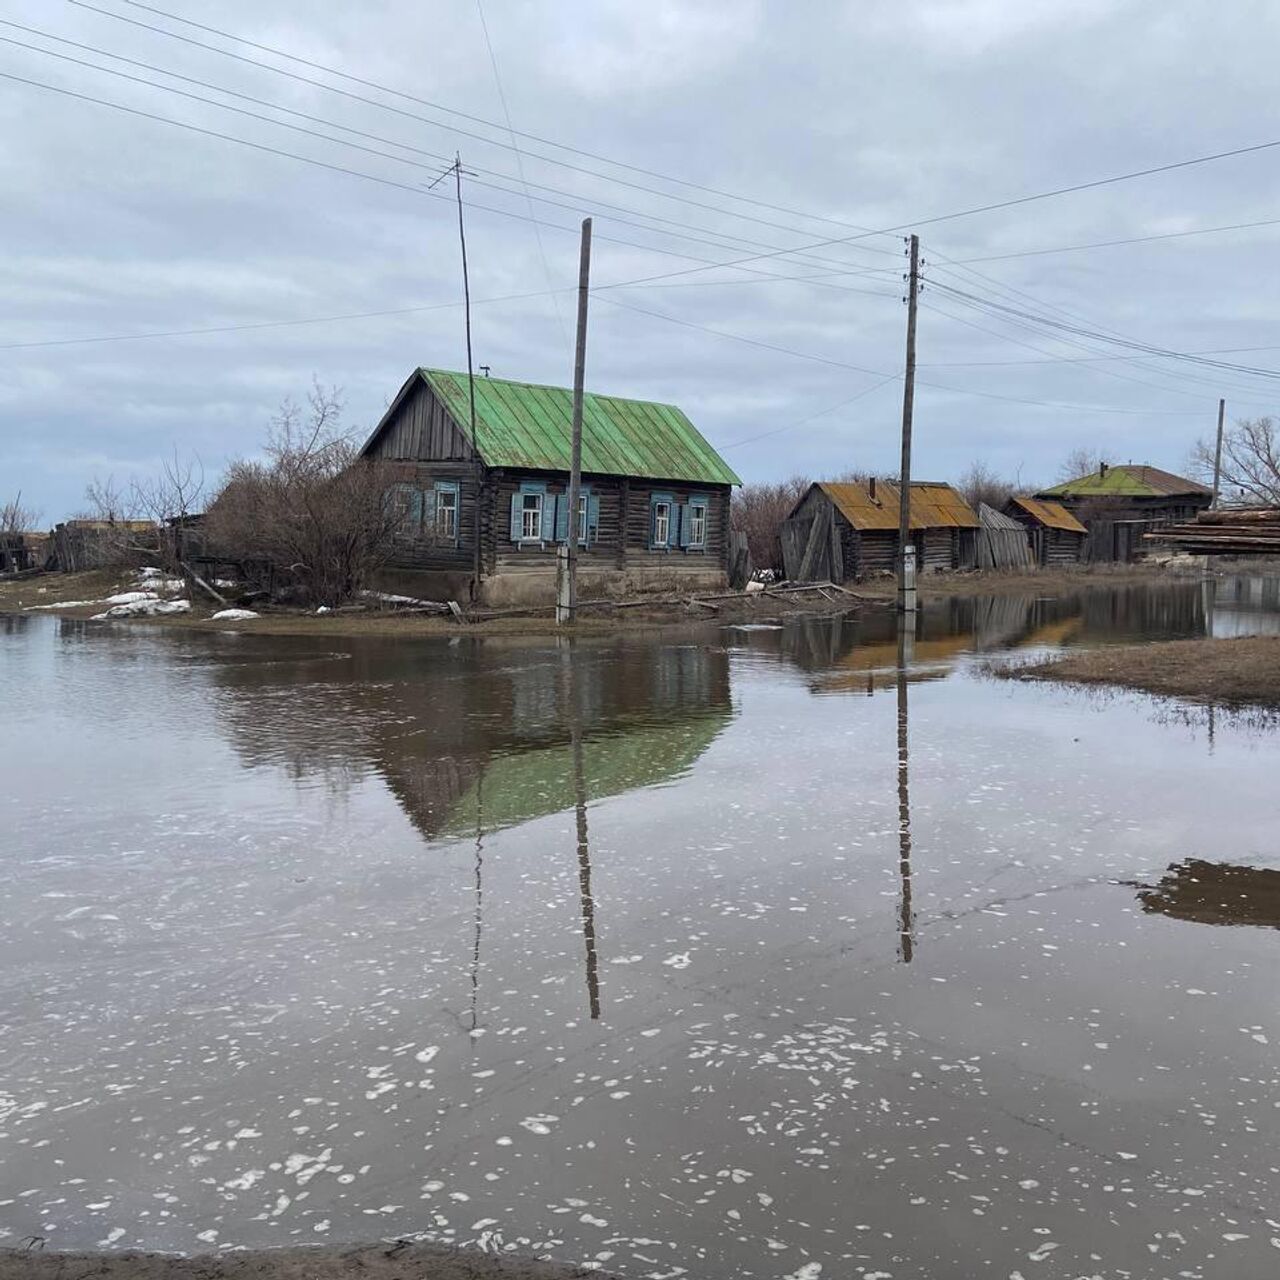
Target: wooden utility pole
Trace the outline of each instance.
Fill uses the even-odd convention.
[[[1221,464],[1224,430],[1225,406],[1225,399],[1220,398],[1219,402],[1213,483],[1211,509],[1216,509],[1219,504]]]
[[[898,606],[900,610],[914,612],[916,607],[914,573],[908,574],[908,548],[910,537],[910,484],[916,348],[917,310],[919,282],[919,236],[913,233],[910,237],[910,258],[907,335],[903,401],[901,450],[898,569]]]
[[[482,544],[484,468],[478,447],[468,269],[461,183],[462,169],[460,154],[456,153],[453,168],[455,180],[464,289],[465,330],[469,395],[470,443],[473,451],[476,480],[474,503],[474,543],[472,597],[478,596],[483,567]],[[462,506],[460,502],[457,517],[461,534]]]
[[[557,624],[573,623],[576,614],[578,542],[580,524],[578,513],[581,489],[581,463],[582,429],[592,224],[591,217],[582,221],[576,343],[572,409],[571,467],[568,494],[568,527],[562,574],[558,583],[556,615]]]

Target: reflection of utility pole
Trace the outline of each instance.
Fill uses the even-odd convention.
[[[476,790],[475,884],[474,939],[471,976],[471,1030],[476,1030],[478,1023],[478,985],[481,949],[483,893],[482,889],[483,835],[481,798],[483,772],[477,775]]]
[[[911,842],[909,784],[908,688],[907,672],[915,635],[909,635],[908,628],[914,629],[914,614],[903,614],[899,621],[897,676],[897,726],[900,880],[901,884],[899,926],[899,957],[903,963],[911,963],[914,954],[915,928],[912,898]]]
[[[586,979],[591,1020],[598,1020],[601,1014],[594,903],[591,885],[591,870],[587,810],[587,791],[585,779],[585,755],[580,710],[576,694],[578,667],[573,654],[573,642],[571,639],[562,661],[562,697],[571,739],[579,880],[582,926],[586,955]]]

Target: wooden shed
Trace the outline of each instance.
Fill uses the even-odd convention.
[[[573,519],[568,509],[572,390],[480,376],[474,379],[474,428],[468,374],[423,368],[411,375],[362,449],[363,456],[388,464],[392,481],[389,497],[403,513],[403,533],[392,567],[413,577],[409,588],[414,594],[481,601],[493,605],[551,602],[554,598],[556,552],[574,527],[579,545],[579,590],[584,598],[663,590],[717,590],[727,585],[730,487],[741,482],[680,409],[672,405],[589,393],[583,398],[582,493]]]
[[[783,523],[781,536],[786,577],[795,581],[851,581],[876,572],[893,572],[897,566],[899,525],[899,487],[889,482],[872,479],[865,482],[838,483],[821,481],[810,486]],[[921,571],[976,567],[978,521],[976,513],[949,484],[922,481],[911,484],[910,528]]]
[[[982,503],[978,511],[981,527],[978,535],[977,567],[981,569],[1023,568],[1032,565],[1031,547],[1027,529],[1016,519]]]
[[[1078,563],[1084,558],[1087,533],[1086,526],[1061,503],[1053,500],[1015,495],[1006,505],[1005,512],[1025,529],[1029,537],[1034,562],[1042,567]]]

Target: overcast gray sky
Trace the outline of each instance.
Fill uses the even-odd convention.
[[[464,161],[476,355],[498,377],[569,383],[579,219],[595,216],[594,284],[601,287],[592,299],[588,388],[679,403],[746,480],[897,466],[903,348],[902,233],[869,236],[710,270],[715,264],[904,225],[1002,200],[1280,138],[1274,79],[1280,5],[1098,0],[862,0],[848,4],[685,0],[482,0],[432,0],[155,0],[159,9],[367,81],[346,80],[122,0],[0,0],[0,72],[67,92],[0,78],[0,499],[20,487],[49,522],[77,510],[89,479],[151,471],[175,445],[215,475],[229,457],[254,452],[275,405],[317,378],[344,387],[351,425],[371,426],[415,364],[466,367],[456,222],[448,184],[425,190],[457,150]],[[1075,445],[1180,469],[1195,436],[1211,429],[1220,393],[1235,417],[1269,412],[1271,378],[1173,359],[1120,360],[1134,349],[1034,324],[1002,306],[1132,341],[1264,368],[1280,365],[1280,300],[1273,285],[1280,225],[1014,258],[1005,255],[1280,219],[1280,147],[920,228],[924,255],[915,474],[951,479],[976,457],[1028,483],[1047,481]],[[84,341],[221,327],[231,332]]]

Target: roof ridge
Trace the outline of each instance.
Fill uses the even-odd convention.
[[[551,384],[518,379],[495,377],[483,374],[475,377],[476,384],[494,383],[540,390],[558,391],[572,396],[572,388],[559,384]],[[676,409],[683,413],[676,403],[584,389],[584,397],[625,401],[629,403],[656,405],[665,408]],[[467,379],[471,376],[464,370],[453,370],[432,366],[418,366],[418,372],[425,377],[434,374],[456,378]]]

